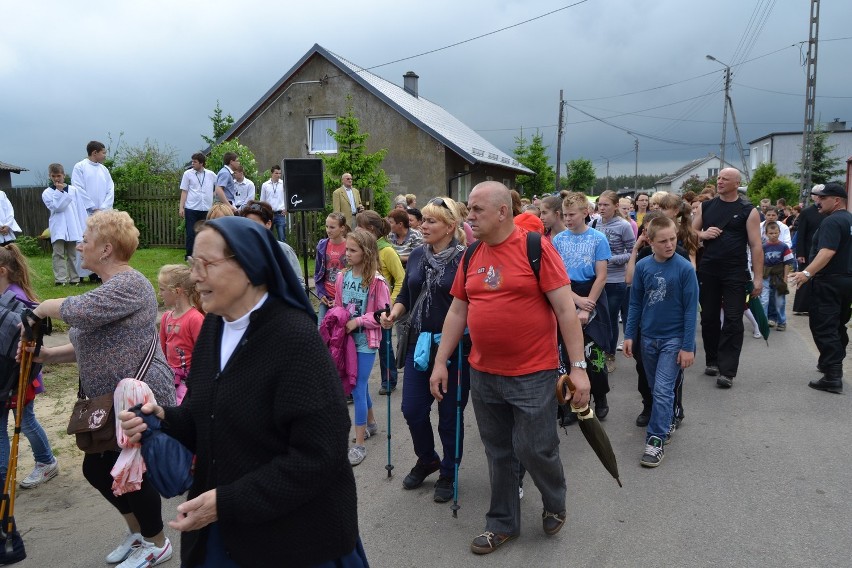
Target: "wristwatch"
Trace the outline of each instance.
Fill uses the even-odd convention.
[[[811,279],[812,277],[811,273],[809,271],[805,270],[802,271],[802,272],[806,277],[807,279]]]
[[[577,362],[573,362],[570,366],[575,368],[579,368],[584,370],[587,369],[587,363],[584,361],[578,361]]]

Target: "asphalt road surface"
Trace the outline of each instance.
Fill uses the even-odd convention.
[[[771,334],[769,345],[747,333],[739,373],[732,390],[718,390],[714,378],[703,376],[703,352],[698,353],[695,366],[687,371],[684,395],[686,418],[666,451],[662,465],[654,470],[639,466],[645,432],[633,423],[641,408],[632,361],[618,354],[618,368],[611,377],[610,414],[604,423],[618,458],[623,488],[619,488],[597,460],[576,425],[560,432],[560,450],[568,485],[568,519],[560,534],[548,538],[541,529],[541,499],[529,475],[526,479],[521,536],[483,558],[469,552],[470,541],[482,531],[490,493],[487,467],[471,405],[465,413],[466,445],[461,471],[458,519],[452,517],[450,504],[437,504],[431,499],[435,473],[418,489],[406,492],[400,483],[416,461],[400,407],[400,390],[392,395],[391,441],[393,477],[387,478],[387,398],[379,395],[378,364],[370,383],[380,429],[379,435],[367,441],[368,458],[355,469],[358,486],[360,532],[373,567],[438,567],[487,565],[491,567],[611,567],[652,566],[675,567],[852,567],[852,416],[850,398],[807,389],[807,381],[818,376],[815,370],[816,355],[804,317],[790,315],[787,332]],[[19,567],[102,567],[104,557],[124,531],[119,515],[81,479],[70,483],[62,476],[35,490],[20,493],[16,511],[29,556]],[[164,502],[164,518],[173,518],[180,498]],[[286,534],[279,546],[269,543],[286,567]],[[179,566],[177,555],[163,566]],[[176,546],[179,536],[166,529]]]

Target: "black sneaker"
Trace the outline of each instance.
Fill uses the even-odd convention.
[[[354,399],[352,394],[350,394],[346,396],[346,400],[347,404],[352,404],[354,403]]]
[[[637,427],[647,427],[650,420],[652,409],[653,408],[649,405],[643,406],[643,410],[637,417],[635,422]]]
[[[565,511],[558,513],[550,513],[543,509],[542,516],[542,525],[545,533],[550,536],[557,534],[561,529],[564,524],[566,519],[566,515]]]
[[[719,374],[719,370],[718,366],[714,365],[708,365],[705,369],[704,374],[708,376],[718,376]]]
[[[516,537],[513,535],[497,534],[487,531],[476,537],[471,543],[470,547],[472,552],[480,555],[489,554],[508,541]]]
[[[727,389],[732,387],[733,381],[733,377],[732,377],[722,375],[717,378],[716,383],[718,387]]]
[[[607,401],[606,395],[595,396],[595,413],[600,421],[604,421],[609,412],[609,407]]]
[[[440,476],[434,486],[434,501],[437,503],[445,503],[449,501],[453,498],[454,489],[453,485],[454,485],[453,479],[448,477]]]
[[[440,461],[438,460],[425,464],[418,460],[418,461],[407,476],[404,478],[403,483],[404,488],[409,490],[414,489],[422,485],[426,477],[437,471],[440,467]]]
[[[663,440],[656,436],[650,436],[646,444],[644,452],[640,461],[640,464],[645,467],[653,468],[658,466],[664,458],[664,445]]]
[[[379,391],[379,395],[387,395],[396,391],[396,386],[392,386],[389,390],[386,386],[382,385]]]

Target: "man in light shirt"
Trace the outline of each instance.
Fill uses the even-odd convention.
[[[364,210],[359,190],[352,187],[353,179],[351,173],[344,173],[341,179],[343,185],[333,192],[333,211],[343,213],[346,218],[346,223],[350,228],[354,228],[354,218],[357,213]]]
[[[215,173],[205,168],[206,156],[200,152],[191,155],[191,168],[184,172],[180,185],[181,194],[179,208],[179,216],[185,220],[186,256],[191,256],[194,244],[195,234],[194,228],[196,223],[205,219],[209,210],[212,206],[216,177]]]
[[[234,167],[239,164],[239,159],[237,154],[233,152],[226,152],[223,156],[223,166],[219,171],[217,175],[215,187],[215,195],[221,202],[230,204],[233,208],[234,202]],[[236,207],[234,211],[236,214]]]
[[[234,169],[234,206],[238,209],[242,207],[247,201],[256,199],[256,188],[252,181],[245,177],[244,168],[240,163],[232,169]]]
[[[272,208],[274,214],[272,231],[278,240],[283,242],[286,241],[286,217],[287,213],[286,206],[286,196],[283,183],[281,180],[281,167],[277,165],[273,165],[271,169],[271,179],[263,183],[261,188],[260,201],[268,203]]]
[[[79,199],[89,217],[98,210],[113,209],[114,197],[114,184],[109,171],[103,163],[107,155],[107,151],[104,144],[98,141],[90,141],[87,145],[87,158],[77,163],[72,170],[72,181],[71,185],[77,188]],[[82,268],[79,264],[79,254],[77,260],[77,272],[81,278],[89,276],[91,282],[100,282],[100,277],[90,271]],[[81,224],[85,228],[86,219],[82,217]]]

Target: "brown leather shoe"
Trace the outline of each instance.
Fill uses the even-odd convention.
[[[550,536],[557,534],[561,529],[564,524],[566,519],[566,515],[565,511],[558,513],[551,513],[544,510],[542,513],[542,525],[545,533]]]
[[[481,555],[488,554],[492,552],[509,540],[515,537],[515,535],[496,534],[487,530],[473,540],[470,547],[473,553]]]

